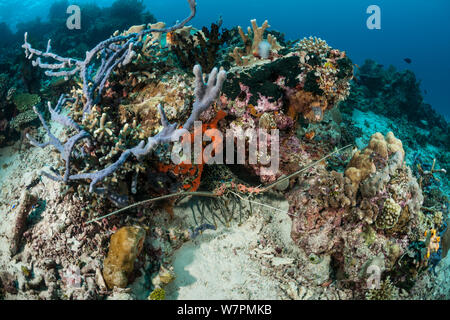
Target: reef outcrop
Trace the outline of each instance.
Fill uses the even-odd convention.
[[[423,196],[417,181],[410,169],[404,163],[405,155],[401,142],[390,132],[384,136],[379,133],[373,134],[368,146],[362,150],[357,150],[350,161],[344,175],[340,173],[327,171],[319,167],[302,179],[300,185],[289,192],[287,198],[290,204],[289,211],[293,221],[292,230],[292,237],[308,255],[322,256],[331,256],[338,281],[345,281],[347,286],[363,289],[366,285],[365,281],[370,278],[371,270],[376,269],[380,276],[389,278],[384,285],[388,287],[395,286],[409,290],[408,286],[427,263],[433,252],[437,253],[440,239],[436,230],[445,230],[441,220],[426,216],[422,211]],[[414,257],[415,272],[407,272],[407,280],[399,278],[406,265],[411,266],[409,257]],[[375,299],[380,291],[367,291],[367,297]],[[425,248],[419,256],[412,254],[419,248]],[[431,236],[429,230],[435,230]]]

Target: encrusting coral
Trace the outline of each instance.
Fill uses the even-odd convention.
[[[33,106],[36,106],[41,100],[40,96],[35,94],[22,93],[14,94],[13,101],[16,106],[18,111],[20,112],[24,112],[28,110],[31,110]]]
[[[164,289],[160,288],[156,288],[156,289],[152,291],[148,298],[148,300],[165,300],[165,293]]]
[[[293,219],[291,237],[308,253],[320,254],[333,252],[337,248],[341,235],[338,228],[347,214],[349,208],[355,204],[356,195],[353,192],[349,179],[344,177],[341,173],[335,172],[328,172],[319,166],[316,172],[303,181],[298,189],[294,189],[287,194],[287,198],[290,204],[289,212]],[[307,189],[302,188],[302,185],[309,185]]]

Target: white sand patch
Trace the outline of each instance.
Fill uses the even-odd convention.
[[[208,232],[204,235],[200,236],[198,241],[188,243],[175,253],[173,265],[177,278],[168,289],[168,299],[273,299],[277,299],[277,284],[274,280],[260,274],[259,266],[250,259],[249,252],[256,243],[258,234],[246,227],[238,227],[216,232]]]
[[[271,248],[264,248],[259,245],[260,232],[263,227],[272,229],[274,235],[286,242],[285,246],[291,246],[290,230],[291,222],[287,214],[278,211],[267,209],[262,210],[256,209],[254,214],[250,217],[240,226],[235,224],[229,228],[220,228],[216,231],[208,230],[194,240],[187,243],[174,253],[172,263],[177,277],[166,289],[168,299],[200,299],[204,300],[213,299],[279,299],[287,297],[280,289],[280,282],[269,273],[257,259],[251,257],[266,249],[267,254],[265,258],[267,263],[273,260],[274,265],[290,264],[295,259],[275,257],[271,254]],[[289,206],[286,201],[277,200],[270,204],[275,207],[286,212]]]

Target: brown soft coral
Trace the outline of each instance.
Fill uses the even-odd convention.
[[[364,180],[372,174],[376,172],[378,167],[386,165],[389,157],[394,153],[399,152],[400,156],[398,160],[399,163],[403,162],[405,154],[402,143],[399,139],[395,138],[394,134],[390,131],[385,137],[380,133],[378,132],[373,134],[367,147],[361,151],[358,150],[353,156],[345,172],[345,176],[351,179],[355,187],[358,186],[360,182]]]
[[[289,104],[288,115],[293,119],[297,118],[297,114],[301,113],[305,119],[307,119],[312,122],[317,122],[322,120],[324,113],[328,108],[328,104],[327,99],[323,96],[319,96],[307,91],[302,90],[298,90],[288,95]]]
[[[405,152],[403,148],[402,142],[394,136],[393,132],[388,132],[385,138],[387,143],[387,145],[388,155],[393,154],[399,151],[402,156],[402,158],[400,159],[404,160],[405,156]]]
[[[388,156],[387,143],[384,137],[381,133],[378,132],[372,135],[367,148],[364,150],[366,154],[368,153],[369,155],[373,153],[374,152],[383,158],[387,158]]]

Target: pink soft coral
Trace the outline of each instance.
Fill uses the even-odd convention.
[[[276,111],[280,110],[282,106],[281,100],[279,100],[275,102],[270,102],[268,97],[264,96],[259,93],[259,98],[255,107],[256,110],[261,113],[265,112]]]

